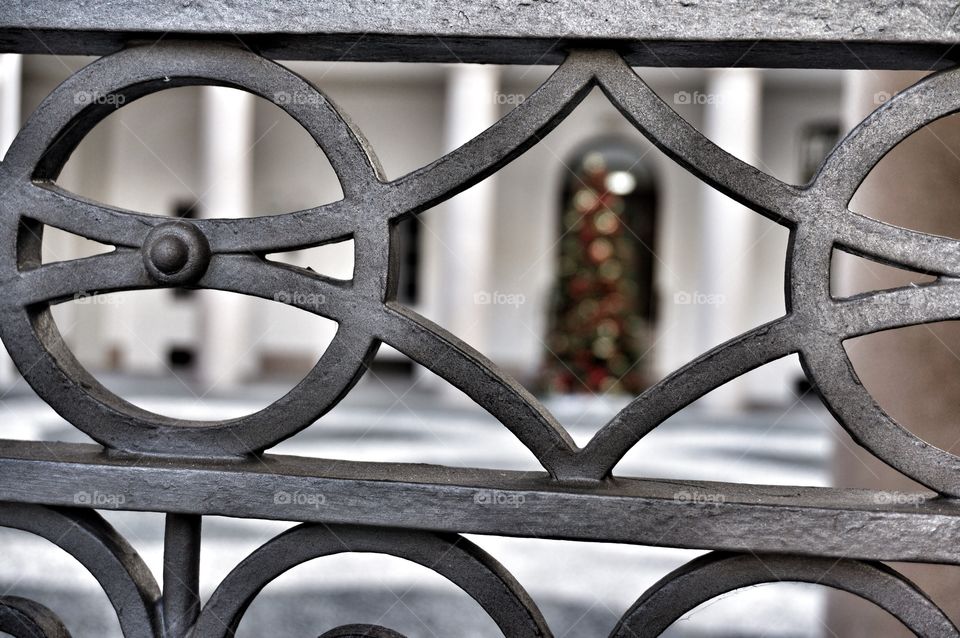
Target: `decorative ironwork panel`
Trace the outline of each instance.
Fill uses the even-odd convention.
[[[853,593],[890,612],[918,636],[957,636],[959,631],[930,599],[880,560],[960,563],[955,540],[960,534],[960,459],[914,436],[885,413],[858,381],[841,343],[848,338],[903,326],[960,318],[960,242],[884,224],[848,210],[851,196],[874,165],[901,140],[928,123],[960,110],[960,70],[939,71],[883,104],[833,150],[810,185],[788,185],[735,158],[708,140],[657,96],[616,49],[585,46],[571,50],[554,73],[527,99],[489,129],[426,167],[388,181],[363,136],[321,91],[288,69],[239,46],[215,42],[172,40],[124,48],[79,70],[49,95],[29,118],[0,167],[0,336],[24,377],[45,402],[101,446],[4,441],[0,447],[0,524],[48,538],[81,562],[104,587],[126,636],[231,636],[253,598],[274,578],[306,560],[347,551],[391,554],[424,565],[473,596],[508,637],[550,636],[550,629],[523,587],[494,559],[457,532],[611,541],[717,550],[671,573],[638,599],[614,630],[612,636],[655,636],[690,609],[727,591],[774,580],[817,582]],[[709,351],[638,396],[581,448],[536,398],[470,346],[396,301],[398,265],[391,238],[399,221],[427,210],[496,172],[555,128],[595,86],[649,140],[696,177],[788,230],[786,314]],[[71,354],[51,317],[51,307],[83,292],[100,293],[177,286],[217,289],[272,300],[279,289],[323,296],[326,304],[290,303],[339,323],[337,335],[314,369],[290,393],[250,416],[211,423],[171,419],[129,404],[96,381]],[[343,187],[342,201],[268,218],[177,220],[104,206],[60,189],[53,183],[80,140],[117,107],[162,89],[199,83],[236,87],[275,102],[307,131],[326,154]],[[674,498],[676,483],[611,476],[620,458],[668,417],[712,390],[754,368],[795,353],[840,424],[870,453],[934,491],[917,497],[915,506],[878,505],[872,492],[689,482],[725,496],[710,513]],[[333,470],[317,460],[270,455],[266,450],[314,423],[348,393],[384,342],[458,387],[513,433],[544,467],[540,474],[342,461]],[[323,509],[293,503],[282,515],[303,522],[259,548],[237,566],[202,607],[195,594],[202,515],[278,518],[273,502],[278,489],[321,492],[329,498]],[[92,509],[74,507],[77,481],[96,491],[128,493],[125,509],[167,512],[164,593],[135,551]],[[835,249],[938,276],[928,284],[834,299],[830,292],[830,257]],[[346,240],[355,241],[355,276],[345,282],[266,260],[266,254]],[[55,613],[29,600],[0,597],[0,630],[23,636],[67,636]],[[117,247],[112,253],[44,265],[40,251],[46,225]],[[525,499],[523,509],[493,511],[476,495],[492,490]],[[353,625],[333,629],[324,636],[397,636],[389,628]],[[20,30],[7,28],[13,48],[24,49]],[[657,531],[667,524],[677,531],[665,541]],[[75,100],[79,93],[114,99]],[[88,51],[104,46],[105,37],[93,40]]]

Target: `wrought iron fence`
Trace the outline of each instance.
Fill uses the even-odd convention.
[[[532,599],[496,559],[457,534],[472,533],[604,541],[715,550],[669,574],[636,600],[611,635],[654,636],[703,601],[746,585],[784,580],[821,583],[858,595],[887,610],[919,636],[957,636],[958,629],[926,595],[880,560],[958,563],[960,459],[916,437],[890,418],[858,382],[842,345],[843,340],[889,328],[959,318],[960,242],[884,224],[848,210],[848,201],[871,168],[906,135],[960,108],[960,69],[937,72],[882,105],[835,147],[810,185],[788,185],[731,156],[703,136],[656,95],[631,68],[635,64],[797,66],[947,67],[953,39],[948,3],[862,3],[820,11],[708,3],[651,10],[649,3],[562,4],[440,3],[409,8],[393,23],[395,6],[372,2],[297,15],[280,4],[140,1],[117,6],[32,0],[0,8],[0,46],[7,51],[107,54],[64,81],[31,115],[0,166],[0,336],[24,377],[45,402],[100,445],[12,441],[0,442],[0,524],[48,538],[81,562],[104,587],[127,637],[231,636],[254,596],[277,576],[308,559],[348,551],[376,552],[409,559],[440,574],[472,596],[508,637],[551,635]],[[581,448],[538,400],[468,345],[396,301],[397,264],[390,237],[398,224],[493,174],[553,129],[596,86],[643,135],[693,175],[789,230],[785,316],[748,332],[697,358],[638,397]],[[290,303],[338,322],[338,334],[314,369],[288,394],[254,415],[212,423],[175,420],[132,406],[101,385],[74,359],[52,320],[50,308],[84,291],[107,292],[174,286],[209,288],[273,299],[278,289],[323,295],[325,305]],[[278,103],[321,146],[343,185],[342,201],[295,213],[257,218],[176,221],[109,207],[61,190],[53,183],[73,150],[94,126],[120,105],[169,87],[199,84],[234,86]],[[903,505],[869,491],[688,482],[678,487],[724,495],[710,509],[677,497],[678,482],[612,476],[613,468],[629,449],[676,411],[737,376],[794,352],[840,424],[869,452],[932,490]],[[541,87],[488,130],[427,166],[389,182],[361,134],[320,90],[270,58],[445,59],[448,53],[464,61],[561,63]],[[311,425],[349,392],[382,342],[390,345],[453,384],[499,420],[535,455],[545,472],[531,473],[358,462],[327,463],[266,453],[273,445]],[[202,515],[277,519],[277,497],[323,493],[324,508],[290,497],[281,518],[303,523],[267,542],[239,564],[202,606],[197,593]],[[934,283],[837,299],[829,294],[830,258],[833,248],[938,276]],[[97,512],[96,494],[123,494],[122,509],[166,512],[164,592],[131,546]],[[355,240],[356,274],[348,283],[266,260],[264,255],[345,240]],[[32,601],[4,596],[0,601],[0,630],[19,636],[67,636],[54,612]],[[46,225],[117,247],[110,253],[64,262],[41,264],[40,251]],[[398,636],[382,626],[342,626],[324,636]],[[523,508],[491,507],[499,498],[522,499]],[[945,18],[942,27],[918,21],[917,14]],[[822,20],[846,27],[824,36]],[[493,19],[483,11],[495,6],[509,13]]]

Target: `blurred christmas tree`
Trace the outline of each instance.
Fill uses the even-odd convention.
[[[649,249],[637,234],[638,230],[652,237],[652,205],[640,206],[641,210],[626,210],[637,203],[637,183],[633,173],[615,168],[600,151],[584,155],[566,192],[561,227],[559,274],[554,299],[542,379],[546,390],[552,392],[622,392],[637,394],[647,386],[643,358],[650,345],[652,261],[639,253]],[[650,227],[636,229],[636,222]],[[646,215],[647,219],[636,219],[637,214]]]

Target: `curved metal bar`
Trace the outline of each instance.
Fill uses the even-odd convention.
[[[244,294],[285,304],[337,321],[344,319],[357,305],[352,282],[329,278],[306,269],[265,260],[255,255],[226,255],[213,255],[205,273],[194,287]],[[28,306],[43,303],[54,304],[83,298],[89,295],[153,288],[159,286],[146,270],[141,251],[122,249],[89,257],[47,264],[23,272],[11,282],[3,285],[4,294],[11,295],[6,304]]]
[[[333,629],[322,634],[319,638],[406,638],[404,635],[385,627],[366,624],[355,624],[353,625],[344,625]]]
[[[238,218],[210,218],[191,221],[208,239],[212,251],[218,253],[271,253],[309,248],[350,239],[362,221],[373,216],[378,206],[376,198],[369,202],[365,199],[346,199],[300,211],[280,214]]]
[[[392,218],[427,209],[483,180],[536,144],[562,121],[586,96],[595,83],[593,76],[597,52],[573,52],[544,83],[520,104],[492,126],[458,148],[428,165],[395,180],[389,184],[388,198],[393,203],[388,216]]]
[[[960,277],[960,241],[895,226],[848,211],[847,206],[865,178],[888,152],[921,128],[939,119],[960,111],[960,69],[955,68],[927,76],[887,101],[874,111],[837,144],[820,168],[809,189],[810,196],[815,200],[822,215],[829,216],[833,240],[846,251],[889,265],[914,269],[926,273]]]
[[[170,221],[171,218],[129,211],[97,202],[65,190],[52,182],[29,183],[6,162],[1,162],[0,167],[0,186],[3,190],[7,209],[14,210],[43,224],[52,226],[73,234],[112,246],[139,247],[150,230],[155,226]]]
[[[960,496],[960,458],[921,439],[902,426],[882,409],[860,382],[840,340],[830,341],[820,338],[801,345],[801,363],[809,380],[818,390],[829,410],[855,441],[887,464],[920,483],[940,493],[956,497]]]
[[[362,375],[378,346],[361,325],[341,323],[333,340],[309,374],[282,398],[252,415],[213,422],[176,419],[153,413],[128,403],[103,386],[79,364],[61,337],[47,306],[31,309],[29,305],[42,301],[62,301],[89,293],[152,287],[138,251],[124,250],[79,260],[50,264],[22,273],[14,290],[26,297],[7,299],[14,307],[4,307],[0,331],[16,362],[32,362],[22,372],[35,388],[56,388],[56,392],[45,393],[47,402],[65,418],[94,439],[115,449],[143,452],[188,454],[192,456],[235,456],[263,450],[306,427],[337,403]],[[349,283],[331,280],[298,268],[272,263],[250,255],[215,255],[198,286],[253,295],[287,304],[340,321],[354,306]]]
[[[831,335],[843,340],[859,336],[908,326],[960,319],[960,280],[936,280],[931,283],[869,292],[837,300],[824,312],[824,324],[829,325]]]
[[[301,77],[273,62],[235,47],[211,43],[165,42],[145,47],[135,47],[97,61],[74,74],[48,96],[20,132],[0,167],[0,183],[6,196],[0,205],[12,221],[28,210],[40,221],[107,244],[135,247],[140,245],[149,229],[170,220],[106,206],[66,192],[51,183],[81,139],[115,108],[151,93],[180,85],[219,84],[246,90],[274,102],[309,132],[328,157],[344,188],[345,200],[285,215],[242,219],[212,219],[190,222],[205,235],[213,252],[262,252],[291,250],[349,238],[371,207],[366,200],[382,188],[382,171],[365,141],[327,97]]]
[[[846,252],[887,265],[915,270],[921,273],[954,277],[960,277],[960,240],[921,232],[893,225],[849,211],[834,222],[836,230],[836,245]]]
[[[753,369],[797,351],[796,332],[799,326],[790,314],[779,319],[754,329],[727,342],[700,356],[642,393],[599,430],[579,455],[581,472],[598,479],[607,477],[619,461],[636,443],[673,414],[714,389]]]
[[[368,145],[348,120],[326,96],[306,80],[288,69],[238,46],[209,42],[160,41],[149,45],[132,47],[98,60],[71,75],[40,104],[12,144],[4,160],[12,173],[40,180],[54,180],[77,145],[101,120],[121,106],[160,90],[182,86],[210,84],[228,86],[250,92],[278,105],[307,131],[324,152],[341,181],[346,198],[362,196],[379,183],[382,172]]]
[[[267,261],[255,255],[213,255],[204,276],[197,282],[197,287],[243,294],[274,301],[340,322],[346,322],[364,301],[355,294],[354,282],[335,279],[318,274],[307,269],[277,262]]]
[[[270,540],[242,561],[221,583],[203,608],[190,638],[225,638],[233,635],[250,603],[267,584],[288,570],[311,559],[346,552],[368,552],[391,555],[417,563],[437,573],[462,589],[479,603],[507,637],[514,638],[550,637],[550,632],[540,612],[519,583],[491,556],[465,538],[455,535],[347,526],[304,524],[289,530]]]
[[[2,596],[0,600],[0,632],[11,635],[15,638],[70,638],[70,634],[57,615],[48,608],[32,600],[14,596]]]
[[[700,133],[661,99],[627,64],[620,56],[611,51],[595,52],[597,61],[596,72],[599,85],[616,108],[645,136],[664,153],[702,181],[773,221],[783,224],[799,221],[795,203],[804,189],[783,182],[726,152]]]
[[[822,164],[810,187],[814,194],[838,196],[842,204],[846,205],[869,173],[884,156],[907,137],[929,123],[960,110],[960,69],[955,67],[925,77],[880,105],[834,147]]]
[[[568,433],[533,395],[474,349],[447,331],[399,304],[388,303],[386,312],[376,316],[374,331],[376,337],[437,374],[462,391],[501,422],[530,450],[545,469],[554,477],[560,479],[581,479],[581,471],[576,462],[576,446]]]
[[[11,503],[1,503],[0,508],[0,526],[26,531],[49,540],[80,562],[98,581],[115,609],[123,635],[129,638],[153,637],[162,638],[162,627],[159,610],[160,591],[151,573],[135,550],[97,512]]]
[[[377,206],[359,198],[344,199],[304,210],[272,215],[238,218],[210,218],[190,220],[190,224],[203,232],[213,253],[264,253],[296,250],[349,239],[363,220],[371,216],[370,210]],[[65,190],[52,182],[25,182],[4,163],[0,161],[0,188],[4,194],[4,208],[21,212],[39,222],[107,245],[140,247],[151,228],[171,221],[170,217],[141,213],[103,204]]]
[[[660,635],[674,622],[700,605],[718,596],[743,588],[765,583],[800,582],[822,585],[854,594],[884,609],[915,634],[925,638],[956,638],[960,633],[943,611],[912,583],[903,576],[881,563],[778,555],[737,554],[714,552],[695,559],[667,575],[642,595],[624,615],[611,633],[611,638],[653,638]]]
[[[0,317],[4,338],[10,329],[19,335],[16,342],[17,364],[32,385],[61,416],[95,440],[111,448],[131,452],[215,457],[236,456],[262,451],[308,426],[338,402],[357,382],[379,346],[360,325],[341,325],[334,339],[311,371],[285,395],[262,410],[239,418],[207,422],[185,421],[152,413],[127,402],[107,389],[83,368],[63,341],[48,310],[39,312],[13,311],[6,309]],[[29,362],[25,369],[20,362]]]
[[[92,294],[135,290],[156,287],[156,282],[147,274],[140,251],[121,249],[94,256],[42,265],[36,268],[21,272],[0,286],[4,296],[3,304],[11,309],[45,303],[55,304],[83,298]]]

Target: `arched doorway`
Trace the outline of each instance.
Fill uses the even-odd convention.
[[[636,394],[649,385],[649,363],[656,304],[653,275],[655,259],[656,186],[651,167],[643,161],[644,148],[616,137],[603,137],[584,144],[572,154],[561,190],[557,275],[553,293],[542,379],[545,391],[559,393],[590,392],[620,392]]]

